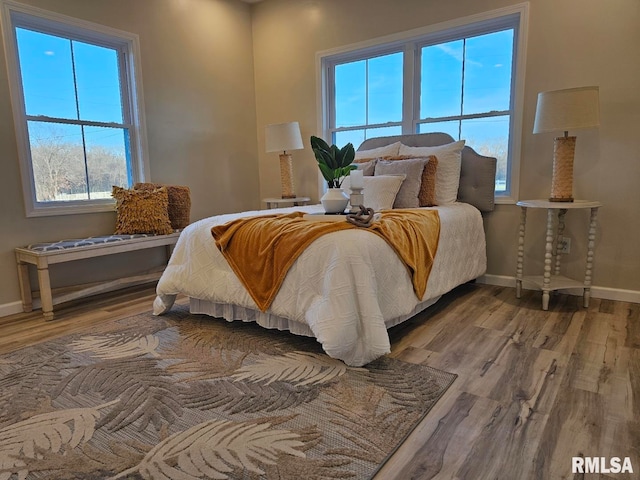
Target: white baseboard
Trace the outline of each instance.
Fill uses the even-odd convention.
[[[23,312],[21,300],[16,302],[13,302],[5,304],[0,305],[0,317],[2,317]]]
[[[592,286],[591,291],[591,297],[603,299],[636,303],[640,303],[640,291],[627,290],[604,287]],[[477,279],[477,283],[500,286],[511,287],[515,287],[515,277],[487,274]],[[0,305],[0,317],[6,316],[22,312],[22,305],[20,301]],[[565,293],[581,296],[583,292],[579,289],[569,290],[562,290]]]
[[[636,303],[640,303],[640,291],[617,289],[607,287],[591,286],[591,297],[595,298]],[[493,275],[489,274],[483,276],[478,279],[478,283],[501,286],[515,287],[516,277],[509,276]],[[561,291],[564,293],[580,296],[582,295],[582,289],[567,289]],[[522,288],[527,288],[524,284]]]

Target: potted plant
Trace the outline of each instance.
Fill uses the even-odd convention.
[[[342,191],[341,186],[345,177],[349,175],[351,170],[356,169],[356,166],[352,164],[355,158],[355,150],[351,142],[339,149],[335,144],[330,146],[322,139],[311,135],[311,144],[319,168],[325,180],[327,181],[328,189],[321,199],[321,201],[326,213],[342,213],[345,209],[350,198]]]

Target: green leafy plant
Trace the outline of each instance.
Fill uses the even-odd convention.
[[[349,175],[350,171],[358,167],[352,164],[355,158],[355,150],[351,142],[339,149],[335,144],[330,146],[322,139],[311,135],[311,144],[319,168],[324,178],[327,182],[329,188],[339,188],[347,175]]]

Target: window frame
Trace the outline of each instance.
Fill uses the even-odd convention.
[[[123,124],[117,124],[118,128],[127,128],[129,132],[131,175],[133,182],[143,182],[148,177],[149,167],[142,92],[139,37],[134,34],[8,0],[0,0],[2,20],[2,31],[18,152],[26,217],[32,217],[114,211],[114,199],[97,199],[37,202],[27,121],[39,118],[26,115],[23,87],[18,58],[16,28],[25,28],[97,45],[116,50],[118,55],[123,115]],[[104,126],[108,122],[72,121],[63,123]],[[57,117],[40,117],[49,120]]]
[[[510,116],[507,171],[507,188],[505,192],[496,192],[495,199],[496,203],[513,204],[518,199],[524,92],[524,75],[525,69],[529,3],[525,2],[520,4],[465,17],[367,41],[317,53],[316,58],[319,82],[317,93],[318,115],[318,134],[326,139],[331,139],[334,132],[346,129],[338,129],[331,123],[335,121],[333,101],[333,73],[336,65],[404,50],[402,134],[416,133],[421,122],[420,113],[420,87],[421,49],[425,46],[494,32],[510,28],[514,28],[514,40],[510,106],[509,107]],[[321,193],[323,185],[320,181],[319,185]],[[374,126],[388,126],[385,124],[377,124]]]

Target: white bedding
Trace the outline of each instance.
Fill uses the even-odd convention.
[[[232,320],[241,319],[255,321],[268,328],[288,329],[294,333],[312,335],[317,338],[329,356],[343,360],[348,365],[361,366],[391,351],[386,328],[411,316],[434,302],[443,294],[459,285],[482,275],[486,269],[485,238],[481,214],[475,207],[460,203],[435,208],[440,212],[441,228],[438,248],[424,297],[420,301],[414,293],[409,273],[399,258],[383,239],[363,229],[346,230],[322,236],[311,244],[298,258],[287,275],[278,294],[267,312],[261,312],[218,250],[211,234],[211,227],[241,217],[296,211],[321,212],[321,205],[273,210],[266,210],[216,216],[201,220],[187,227],[180,236],[168,265],[157,286],[158,296],[154,303],[154,314],[161,314],[169,310],[178,292],[191,297],[191,310],[195,313],[206,313]]]

